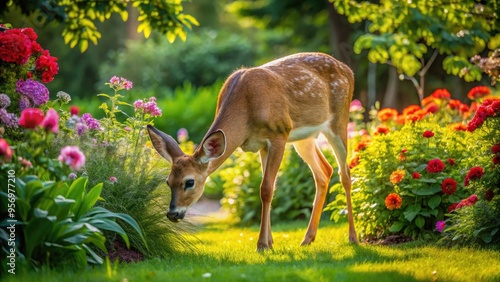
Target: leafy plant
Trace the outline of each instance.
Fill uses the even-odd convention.
[[[500,216],[500,121],[500,98],[486,98],[477,111],[474,117],[468,124],[468,129],[473,132],[472,140],[477,144],[475,150],[471,150],[471,156],[466,167],[468,171],[464,181],[470,197],[461,201],[461,206],[450,213],[444,229],[442,242],[449,244],[500,244],[500,224],[498,220]],[[475,201],[470,201],[471,197]]]
[[[114,213],[95,205],[100,198],[102,184],[97,185],[86,192],[87,178],[78,178],[69,185],[62,182],[42,181],[35,176],[27,176],[16,179],[15,202],[16,234],[20,236],[16,238],[16,251],[25,263],[31,263],[37,266],[43,263],[48,263],[52,265],[71,262],[75,263],[78,267],[84,267],[87,263],[101,264],[104,260],[90,247],[93,246],[106,253],[104,230],[119,234],[129,247],[129,241],[126,233],[114,220],[119,219],[131,226],[144,240],[143,234],[136,221],[126,214]],[[9,192],[2,190],[1,194],[3,207],[7,207]],[[9,221],[5,218],[0,224],[3,228],[9,226]],[[2,208],[2,215],[11,214]],[[6,178],[1,180],[7,182]]]

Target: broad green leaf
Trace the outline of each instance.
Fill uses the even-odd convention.
[[[404,223],[397,221],[393,223],[389,230],[391,232],[398,232],[404,227]]]
[[[441,202],[441,195],[434,195],[434,196],[430,198],[428,202],[428,206],[432,209],[436,209],[439,205]]]
[[[95,204],[99,198],[102,191],[103,185],[102,183],[99,183],[89,191],[89,192],[85,197],[82,202],[79,209],[75,215],[76,219],[78,219],[84,214],[88,212]]]
[[[416,226],[420,228],[421,229],[422,229],[425,223],[425,218],[419,215],[416,219],[415,222]]]
[[[405,212],[403,212],[404,218],[411,222],[419,213],[421,209],[421,208],[420,204],[412,204],[414,205],[409,205],[405,210]]]

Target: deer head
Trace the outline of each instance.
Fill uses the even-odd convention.
[[[197,147],[193,155],[186,155],[181,149],[174,138],[152,126],[148,125],[148,132],[153,145],[157,152],[171,163],[171,171],[167,179],[167,184],[171,190],[171,201],[167,215],[168,219],[174,222],[178,222],[183,219],[188,208],[194,204],[201,196],[204,190],[205,181],[208,176],[208,168],[211,161],[218,158],[224,153],[226,146],[226,140],[225,135],[222,130],[217,130],[205,137],[201,145]]]

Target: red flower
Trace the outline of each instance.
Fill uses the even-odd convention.
[[[399,160],[402,161],[406,160],[407,158],[405,155],[405,154],[407,151],[407,149],[402,149],[399,157]]]
[[[6,161],[10,161],[12,157],[13,153],[13,152],[6,140],[2,138],[0,138],[0,156]]]
[[[448,213],[450,213],[454,210],[455,210],[458,204],[459,203],[453,203],[453,204],[449,206],[447,210],[448,210]]]
[[[50,56],[50,54],[48,50],[44,50],[42,55],[35,61],[36,70],[42,73],[42,80],[45,84],[53,80],[54,76],[58,73],[59,68],[57,62],[56,64],[57,58],[55,57]]]
[[[359,142],[354,149],[355,153],[356,152],[366,149],[368,147],[368,143],[364,142]]]
[[[385,109],[381,109],[378,113],[377,116],[380,121],[383,122],[394,119],[394,118],[398,116],[398,112],[396,109],[388,108],[383,108]]]
[[[488,87],[484,86],[478,86],[473,88],[472,88],[467,95],[469,99],[474,100],[484,97],[490,94],[491,92],[491,91]]]
[[[492,200],[494,196],[494,192],[492,188],[491,188],[487,190],[485,194],[485,198],[487,201],[491,201]]]
[[[500,155],[497,155],[493,157],[492,161],[494,165],[496,165],[500,164]]]
[[[30,38],[25,34],[22,33],[21,30],[16,28],[17,29],[8,29],[4,32],[0,32],[0,60],[8,63],[12,63],[16,64],[23,65],[28,61],[32,53],[31,42]]]
[[[76,106],[72,106],[71,105],[70,110],[71,115],[78,115],[79,111],[79,108]]]
[[[359,163],[359,156],[355,156],[357,157],[352,158],[349,164],[349,168],[351,169],[358,165]]]
[[[435,112],[439,111],[439,107],[436,103],[432,102],[431,103],[427,105],[424,109],[425,112],[428,113],[437,113]]]
[[[484,174],[484,171],[482,167],[477,166],[470,169],[464,181],[464,185],[467,186],[469,185],[469,181],[472,180],[477,180],[481,178]]]
[[[423,137],[428,138],[433,137],[434,135],[434,134],[431,130],[427,130],[423,133]]]
[[[493,145],[491,148],[491,152],[494,154],[500,153],[500,142],[499,144]]]
[[[443,171],[445,167],[444,163],[438,158],[437,158],[428,162],[426,169],[429,173],[438,173]]]
[[[415,179],[420,179],[421,177],[421,175],[417,172],[413,172],[412,174],[412,178]]]
[[[461,200],[458,204],[455,209],[459,209],[466,206],[470,206],[474,205],[477,201],[478,199],[477,195],[473,194],[466,199]]]
[[[385,200],[385,204],[387,208],[387,209],[391,210],[398,209],[400,208],[402,204],[402,200],[400,196],[399,195],[395,193],[392,193],[388,195]]]
[[[456,164],[454,159],[450,158],[448,158],[447,161],[451,166],[452,164],[452,166]]]
[[[375,135],[384,134],[386,134],[390,132],[390,130],[387,126],[383,125],[380,125],[376,128]]]
[[[443,99],[445,100],[450,99],[451,96],[447,89],[437,89],[430,95],[434,98],[439,99]]]
[[[442,182],[441,187],[441,189],[444,194],[451,195],[455,193],[457,188],[457,182],[451,178],[447,178]]]
[[[47,111],[47,115],[46,116],[40,124],[40,125],[48,131],[49,130],[55,133],[58,131],[58,126],[59,116],[55,110],[51,108]]]
[[[44,119],[44,115],[43,111],[37,108],[27,108],[21,112],[21,117],[20,115],[19,123],[22,127],[30,129],[32,129],[39,125],[43,120]]]

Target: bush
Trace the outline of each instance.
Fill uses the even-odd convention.
[[[217,171],[212,175],[207,185],[212,181],[223,182],[224,196],[221,201],[224,208],[229,210],[242,224],[252,224],[260,222],[261,210],[260,187],[262,177],[260,159],[258,154],[252,153],[247,153],[237,150],[227,162]],[[307,165],[294,150],[290,146],[286,149],[281,166],[272,203],[271,215],[272,219],[281,221],[288,220],[295,220],[301,218],[309,218],[312,210],[312,205],[315,195],[315,184],[311,171]],[[330,162],[335,167],[337,167],[332,153],[329,148],[322,151]],[[331,178],[330,184],[338,183],[339,179],[337,174]]]
[[[186,80],[196,86],[204,86],[213,84],[218,79],[227,77],[232,72],[243,65],[252,65],[254,60],[255,52],[250,42],[245,38],[235,34],[226,34],[211,30],[201,30],[199,36],[190,38],[187,42],[175,42],[171,45],[164,37],[144,42],[137,42],[131,41],[127,43],[127,48],[121,51],[110,53],[110,63],[103,64],[100,70],[102,84],[106,80],[109,73],[115,73],[127,77],[133,81],[141,88],[158,92],[164,89],[173,89],[182,85]]]
[[[96,120],[87,113],[80,116],[73,115],[70,120],[70,128],[66,134],[58,136],[54,143],[55,150],[63,144],[78,145],[87,155],[86,165],[79,174],[87,176],[91,184],[100,182],[104,183],[103,196],[106,200],[101,206],[114,212],[127,213],[137,221],[143,230],[146,244],[135,233],[130,233],[130,241],[133,249],[148,257],[165,257],[174,252],[175,248],[181,245],[188,245],[178,233],[187,227],[182,224],[175,225],[166,220],[166,212],[168,208],[167,200],[170,192],[166,187],[165,181],[169,164],[154,153],[145,128],[146,124],[152,124],[154,119],[162,114],[154,97],[146,99],[138,99],[132,103],[123,102],[124,96],[119,93],[132,87],[128,80],[121,78],[113,77],[108,84],[114,91],[113,95],[103,94],[98,94],[106,100],[99,108],[103,111],[104,117]],[[110,242],[109,247],[113,249],[113,243],[120,239],[113,234],[106,234]],[[130,227],[124,226],[125,231],[130,231]]]
[[[486,100],[478,109],[473,119],[469,122],[468,127],[473,133],[473,142],[477,145],[474,150],[470,150],[471,156],[466,166],[468,172],[464,180],[469,197],[461,201],[458,208],[451,213],[444,229],[442,242],[449,244],[478,244],[483,245],[500,243],[500,197],[500,99],[495,100]]]

